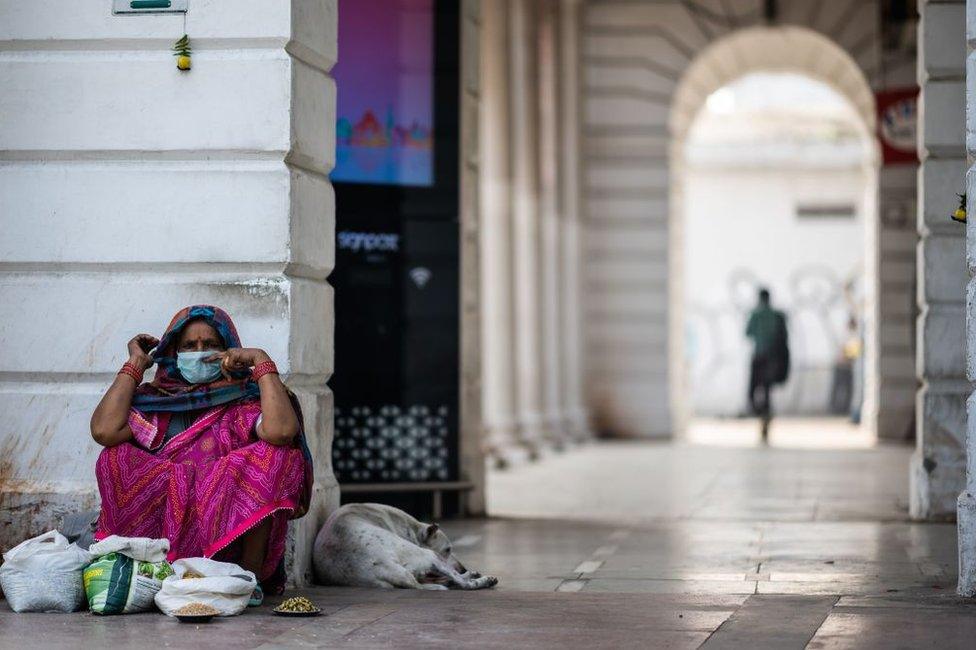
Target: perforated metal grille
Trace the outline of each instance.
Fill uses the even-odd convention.
[[[417,405],[406,407],[385,405],[377,408],[361,406],[335,410],[335,438],[333,446],[333,468],[339,482],[410,482],[451,480],[450,408],[446,405],[431,406]]]

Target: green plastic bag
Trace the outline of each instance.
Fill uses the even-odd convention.
[[[83,571],[83,582],[90,609],[95,614],[110,614],[129,613],[149,610],[154,607],[154,596],[161,589],[163,579],[175,573],[167,561],[153,563],[136,560],[120,553],[112,552],[98,558]]]

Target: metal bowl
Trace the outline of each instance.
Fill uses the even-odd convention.
[[[204,615],[176,615],[176,618],[182,623],[209,623],[214,618],[215,614],[206,614]]]

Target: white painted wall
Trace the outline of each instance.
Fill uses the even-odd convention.
[[[743,336],[749,312],[755,305],[758,285],[772,290],[774,306],[787,312],[792,356],[790,381],[775,391],[774,407],[777,414],[827,414],[835,364],[841,358],[844,342],[864,332],[868,306],[864,288],[876,279],[866,278],[867,234],[876,224],[872,141],[855,106],[825,83],[801,74],[757,72],[738,78],[709,95],[690,128],[682,157],[682,268],[684,331],[689,408],[693,414],[730,417],[748,412],[747,392],[752,343]],[[799,208],[842,206],[855,213],[848,217],[800,217]],[[854,316],[862,331],[850,333],[847,321]]]
[[[693,414],[731,416],[745,413],[751,343],[744,335],[748,312],[755,306],[757,284],[770,288],[775,307],[788,313],[792,368],[790,380],[773,394],[776,414],[826,414],[833,367],[845,339],[848,309],[841,289],[852,276],[863,280],[865,249],[865,199],[867,180],[859,167],[824,169],[690,167],[685,170],[685,227],[684,285],[689,397]],[[851,203],[860,209],[854,219],[800,219],[795,215],[798,203]]]
[[[231,11],[219,0],[193,0],[187,18],[171,15],[113,17],[108,0],[0,0],[0,273],[0,451],[0,548],[52,526],[60,514],[95,503],[93,464],[99,450],[88,434],[89,415],[125,357],[125,342],[138,331],[160,334],[175,310],[192,303],[214,303],[234,316],[245,344],[266,348],[301,398],[316,466],[317,489],[311,513],[295,528],[290,550],[296,561],[294,579],[303,580],[312,534],[339,496],[331,468],[331,395],[324,383],[332,371],[332,291],[325,279],[333,266],[333,194],[327,175],[333,164],[335,87],[328,74],[336,53],[335,0],[239,0]],[[179,73],[169,48],[186,30],[193,42],[193,70]]]

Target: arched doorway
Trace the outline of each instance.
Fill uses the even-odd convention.
[[[709,101],[716,102],[716,92],[751,74],[797,75],[824,85],[827,92],[835,93],[849,106],[850,122],[866,145],[861,165],[865,186],[869,188],[856,208],[863,224],[863,270],[859,284],[860,318],[864,341],[863,364],[863,423],[873,432],[877,409],[876,399],[878,358],[877,331],[877,154],[871,138],[874,128],[874,101],[872,92],[861,70],[848,54],[827,38],[811,30],[797,27],[756,27],[738,31],[712,44],[690,65],[676,89],[670,115],[671,144],[670,151],[670,250],[669,318],[671,407],[677,432],[685,431],[692,407],[686,351],[690,340],[685,336],[689,310],[685,309],[686,245],[685,221],[689,140],[695,120]],[[731,301],[740,303],[745,297],[737,295]],[[819,282],[844,281],[836,277]]]

